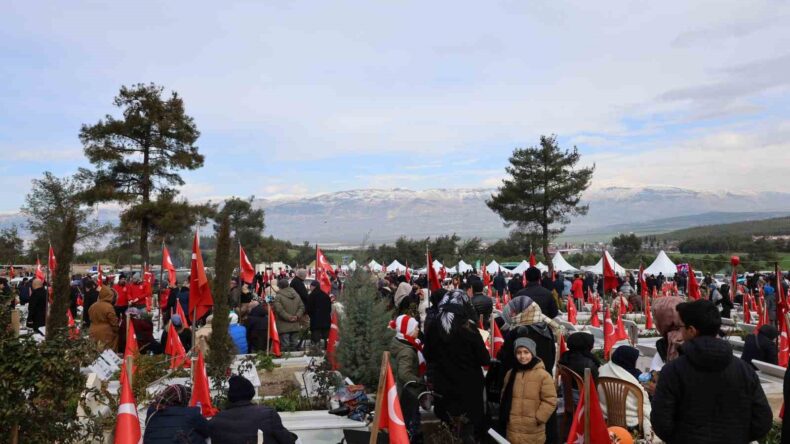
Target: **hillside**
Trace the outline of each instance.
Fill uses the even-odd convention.
[[[762,220],[755,220],[724,224],[707,225],[694,227],[674,231],[655,236],[659,239],[682,241],[695,238],[703,237],[746,236],[769,236],[790,235],[790,217],[780,217]]]

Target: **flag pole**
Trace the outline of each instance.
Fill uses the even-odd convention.
[[[370,436],[369,444],[376,444],[378,439],[379,429],[379,424],[382,406],[386,383],[386,370],[389,359],[389,351],[384,351],[382,355],[378,388],[376,394],[376,401],[374,413],[374,418],[372,424],[372,428]]]
[[[584,444],[590,444],[590,402],[591,380],[591,372],[589,368],[585,368],[584,375]]]
[[[163,321],[163,314],[161,308],[162,287],[163,283],[163,275],[164,267],[162,266],[164,262],[164,255],[165,241],[163,235],[162,242],[162,258],[160,268],[159,287],[157,293],[157,297],[156,301],[158,314],[159,324],[160,328],[164,329],[162,323]],[[169,288],[169,280],[168,285],[166,288]]]

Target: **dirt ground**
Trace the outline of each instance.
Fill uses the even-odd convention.
[[[265,370],[259,370],[258,373],[261,383],[259,390],[259,395],[263,397],[268,396],[275,396],[282,395],[284,390],[288,387],[298,384],[293,374],[301,369],[293,367],[280,367],[274,369],[270,372]]]

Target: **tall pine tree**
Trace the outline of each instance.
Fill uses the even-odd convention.
[[[192,118],[185,113],[183,100],[174,92],[168,97],[163,97],[163,87],[153,84],[138,84],[131,87],[122,87],[113,104],[122,109],[123,118],[117,119],[109,115],[94,125],[83,125],[80,132],[80,139],[83,144],[86,157],[95,166],[94,170],[80,169],[80,176],[93,182],[94,186],[91,198],[96,201],[117,201],[128,205],[125,211],[133,213],[139,222],[139,244],[141,261],[149,262],[149,238],[151,226],[162,207],[155,205],[160,194],[175,194],[175,187],[185,184],[178,170],[193,170],[202,166],[204,159],[195,144],[200,134]]]
[[[580,157],[576,146],[571,150],[562,150],[557,143],[556,136],[540,136],[540,146],[515,149],[509,160],[510,164],[505,171],[510,175],[486,203],[494,211],[504,220],[507,226],[515,226],[518,231],[538,234],[546,264],[552,269],[552,263],[548,250],[549,242],[564,231],[572,216],[585,215],[588,210],[588,205],[580,205],[582,194],[590,185],[595,167],[575,169]]]
[[[212,293],[214,304],[212,311],[212,332],[209,338],[209,353],[206,358],[207,370],[208,375],[215,381],[215,386],[221,388],[222,382],[227,379],[227,369],[233,361],[235,353],[235,347],[229,335],[229,312],[228,293],[232,270],[230,236],[230,226],[228,217],[223,217],[217,227],[217,239],[215,269],[215,274],[212,286]]]

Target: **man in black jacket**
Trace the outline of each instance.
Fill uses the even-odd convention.
[[[472,280],[471,286],[467,288],[467,295],[469,296],[471,303],[477,314],[475,321],[476,325],[482,315],[483,328],[487,330],[489,329],[489,323],[493,308],[493,303],[491,297],[484,295],[483,290],[484,286],[482,280]]]
[[[304,283],[304,279],[306,278],[307,274],[305,269],[298,269],[290,283],[290,287],[292,287],[297,293],[302,301],[303,305],[307,306],[308,298],[308,291]]]
[[[213,444],[242,444],[257,442],[257,433],[260,429],[263,433],[265,443],[291,444],[295,442],[296,435],[288,431],[283,425],[279,415],[273,408],[254,404],[251,401],[255,394],[255,389],[251,382],[241,376],[234,375],[229,380],[228,398],[229,404],[227,408],[219,412],[209,423],[209,433]]]
[[[40,328],[46,325],[47,302],[48,303],[46,290],[43,286],[43,282],[39,279],[34,279],[31,286],[32,290],[29,305],[26,326],[41,334]]]
[[[516,295],[519,291],[523,289],[522,275],[516,273],[508,282],[507,286],[509,291],[512,296]]]
[[[709,300],[698,301],[678,304],[676,308],[683,325],[680,330],[684,340],[681,350],[681,356],[665,365],[660,374],[652,406],[651,420],[655,433],[668,444],[681,443],[746,443],[764,438],[771,428],[773,415],[756,373],[747,363],[733,356],[731,346],[725,341],[716,337],[721,325],[720,313]]]
[[[534,267],[529,267],[526,272],[527,281],[527,286],[518,292],[516,296],[528,296],[539,305],[543,314],[553,319],[559,314],[557,304],[550,291],[540,285],[541,274],[540,270]]]
[[[496,274],[493,280],[493,287],[499,296],[503,295],[505,290],[507,287],[507,283],[504,275],[501,270]]]

